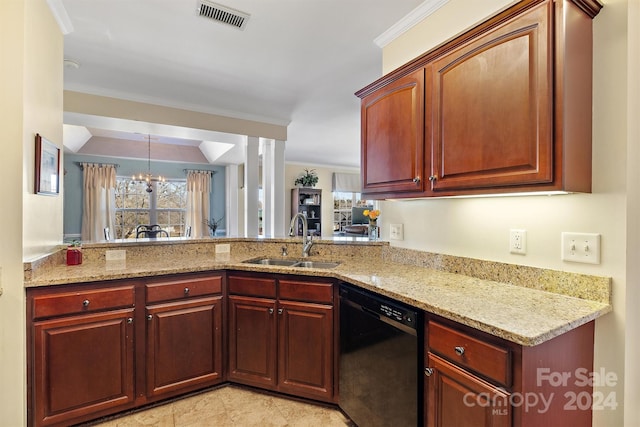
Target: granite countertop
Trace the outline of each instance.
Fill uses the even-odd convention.
[[[167,257],[156,263],[147,259],[135,259],[123,261],[107,261],[86,263],[76,266],[57,265],[25,281],[25,287],[36,287],[66,284],[225,269],[332,277],[393,298],[429,312],[525,346],[534,346],[597,318],[611,311],[612,307],[608,303],[579,298],[510,284],[380,259],[371,260],[365,257],[339,259],[341,265],[330,269],[318,269],[247,264],[246,260],[254,258],[260,253],[243,252],[238,253],[204,254],[181,257]]]

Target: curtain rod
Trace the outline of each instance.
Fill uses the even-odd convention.
[[[188,169],[184,169],[182,170],[186,173],[191,172],[204,172],[209,173],[213,175],[217,173],[217,171],[208,170],[204,170]]]
[[[87,164],[88,165],[110,166],[114,166],[116,169],[120,167],[120,165],[119,164],[109,163],[103,163],[83,162],[79,162],[75,161],[77,162],[73,162],[77,165],[82,169],[83,169],[83,165]]]

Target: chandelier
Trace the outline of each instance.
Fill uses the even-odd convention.
[[[150,135],[148,135],[148,168],[146,173],[139,173],[138,176],[134,175],[132,176],[132,180],[141,183],[146,183],[147,187],[145,191],[149,193],[153,192],[153,187],[152,182],[165,182],[165,178],[161,176],[155,176],[151,174],[151,170],[150,166],[151,162],[151,142]]]

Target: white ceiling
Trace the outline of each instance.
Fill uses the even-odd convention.
[[[285,153],[287,162],[346,167],[360,167],[360,120],[359,101],[354,92],[380,77],[382,51],[373,41],[419,5],[423,0],[224,0],[216,2],[251,15],[244,31],[197,15],[198,0],[49,0],[61,4],[68,15],[72,31],[64,37],[64,57],[80,64],[78,69],[65,67],[64,89],[289,126]],[[92,136],[79,152],[88,151],[90,145],[100,146],[103,153],[115,141],[129,138],[127,134],[92,123],[88,131]],[[199,147],[202,138],[182,143],[155,132],[153,138],[185,147]]]

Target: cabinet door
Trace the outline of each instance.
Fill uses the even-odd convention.
[[[33,323],[34,381],[34,395],[33,404],[34,424],[39,426],[72,424],[71,420],[78,421],[90,418],[109,412],[114,412],[119,408],[124,409],[134,402],[134,329],[133,325],[134,309],[123,309],[114,311],[65,317],[60,319],[37,322]]]
[[[167,396],[190,389],[214,384],[222,380],[222,296],[155,305],[147,307],[146,365],[147,379],[147,397]]]
[[[433,78],[434,146],[432,191],[436,192],[553,183],[553,69],[550,25],[554,2],[545,2],[449,52],[433,62]]]
[[[368,195],[383,193],[421,193],[424,188],[425,134],[424,83],[425,69],[420,69],[393,82],[364,97],[361,102],[361,125],[362,143],[361,154],[363,194]]]
[[[333,393],[333,308],[326,305],[280,301],[278,307],[279,352],[278,389],[283,392],[320,400],[331,400]]]
[[[512,412],[507,392],[488,383],[447,361],[429,353],[428,357],[427,378],[425,385],[425,418],[427,427],[455,427],[459,426],[472,427],[510,427],[512,423]]]
[[[230,295],[229,303],[229,379],[237,382],[274,389],[276,385],[277,354],[275,300],[271,299],[245,297]]]

